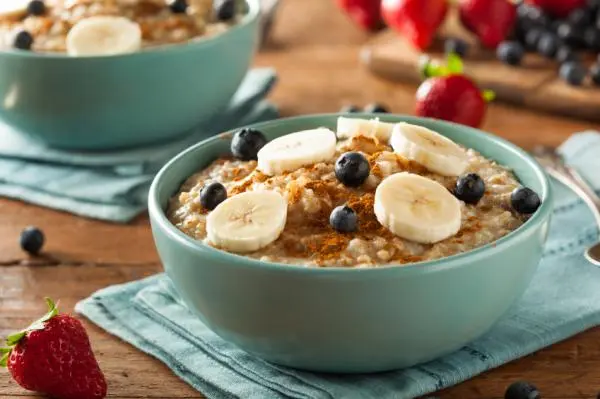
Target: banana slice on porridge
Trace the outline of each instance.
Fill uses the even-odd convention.
[[[249,191],[229,198],[218,205],[207,217],[206,224],[207,238],[215,245],[226,250],[238,253],[252,252],[263,248],[276,240],[281,234],[285,226],[287,218],[287,202],[282,195],[274,191]]]
[[[28,5],[31,0],[2,0],[0,3],[0,18],[16,18],[24,16],[26,14]]]
[[[391,137],[395,124],[383,122],[376,118],[368,120],[366,119],[339,117],[337,121],[337,128],[336,133],[338,138],[342,139],[349,138],[360,135],[372,136],[378,139],[380,142],[387,143]]]
[[[295,170],[305,166],[330,160],[335,155],[336,149],[336,136],[334,132],[325,128],[316,128],[318,129],[307,130],[289,134],[278,138],[271,141],[262,147],[257,155],[258,159],[258,169],[267,175],[271,176]]]
[[[393,233],[402,238],[422,244],[430,244],[438,242],[455,235],[461,228],[461,207],[459,201],[442,185],[430,179],[414,174],[403,172],[390,176],[383,180],[376,190],[374,204],[374,211],[378,221]]]
[[[77,23],[69,32],[66,39],[67,53],[72,56],[89,56],[112,55],[134,52],[141,48],[142,38],[142,34],[140,26],[136,23],[124,17],[108,16],[96,16],[84,19]]]
[[[390,143],[394,151],[399,154],[422,165],[432,172],[445,176],[459,176],[464,172],[468,165],[468,158],[465,150],[451,140],[430,129],[420,126],[404,123],[400,123],[395,126],[393,131]]]

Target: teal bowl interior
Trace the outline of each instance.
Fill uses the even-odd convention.
[[[249,68],[258,43],[259,0],[247,0],[247,11],[241,22],[225,32],[210,38],[117,56],[76,58],[60,54],[43,54],[21,51],[0,52],[0,119],[17,131],[52,147],[83,150],[103,150],[135,146],[164,141],[185,133],[195,126],[201,125],[227,106]]]
[[[179,231],[166,218],[164,210],[169,199],[187,177],[219,156],[228,152],[231,133],[226,133],[202,142],[181,153],[166,165],[155,178],[149,196],[149,209],[154,239],[165,270],[188,307],[210,328],[226,340],[257,356],[275,363],[308,370],[332,372],[374,372],[411,366],[450,353],[485,333],[525,291],[541,258],[552,209],[552,195],[546,174],[526,152],[503,140],[475,129],[440,121],[393,115],[378,115],[383,121],[405,121],[428,127],[513,169],[522,183],[537,191],[543,199],[543,204],[526,224],[494,243],[466,253],[434,261],[409,265],[359,269],[329,268],[309,268],[262,262],[216,250],[190,238]],[[334,129],[338,115],[317,115],[285,119],[254,125],[271,139],[295,131],[323,126]],[[356,117],[373,117],[357,113]]]

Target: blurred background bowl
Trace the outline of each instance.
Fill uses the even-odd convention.
[[[540,166],[523,150],[499,138],[465,126],[427,119],[378,113],[381,120],[388,122],[406,121],[428,127],[513,169],[521,182],[539,192],[544,202],[535,214],[521,227],[495,242],[462,254],[429,262],[403,266],[388,266],[373,268],[315,268],[269,263],[217,250],[183,234],[166,218],[165,211],[170,197],[176,193],[183,181],[221,155],[228,154],[231,134],[224,134],[197,144],[170,161],[155,178],[149,196],[149,211],[155,242],[166,272],[188,307],[210,328],[226,340],[259,357],[278,364],[317,371],[338,372],[373,372],[407,367],[430,360],[454,351],[488,331],[523,293],[529,284],[541,258],[552,209],[552,197],[547,176]],[[253,125],[271,139],[296,131],[324,126],[335,130],[337,115],[314,115],[279,120]],[[368,119],[377,115],[355,114]]]
[[[207,122],[228,104],[248,70],[260,40],[260,0],[245,0],[247,11],[240,22],[225,32],[209,38],[116,56],[76,58],[61,54],[44,54],[20,51],[0,52],[0,119],[20,133],[25,134],[49,146],[68,149],[87,150],[103,150],[138,146],[167,140],[186,133],[189,129]]]

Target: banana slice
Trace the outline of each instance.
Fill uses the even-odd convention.
[[[250,191],[233,196],[222,202],[208,215],[206,226],[208,239],[217,246],[226,250],[239,253],[252,252],[267,246],[278,238],[285,227],[287,216],[287,202],[279,193],[272,191]]]
[[[425,127],[404,123],[400,123],[395,126],[391,139],[391,145],[395,152],[411,160],[418,162],[429,170],[435,173],[446,176],[459,176],[464,172],[468,165],[468,160],[466,152],[459,146],[449,139]]]
[[[461,207],[459,201],[441,184],[416,174],[402,172],[390,176],[383,180],[376,190],[374,204],[374,211],[378,221],[396,235],[405,239],[419,243],[427,244],[436,243],[454,235],[461,229]]]
[[[93,56],[114,55],[135,52],[141,48],[141,39],[142,35],[140,26],[136,23],[124,17],[108,16],[96,16],[84,19],[75,24],[68,34],[66,40],[67,51],[70,56]]]
[[[325,128],[318,128],[318,129],[302,131],[286,135],[273,140],[266,144],[258,153],[258,161],[257,168],[262,172],[268,175],[273,175],[280,174],[287,171],[292,171],[304,166],[329,160],[335,155],[336,147],[336,137],[334,132]]]
[[[356,118],[338,117],[337,124],[337,137],[341,139],[348,138],[362,134],[362,135],[373,136],[382,142],[387,143],[391,136],[395,124],[378,121],[380,119],[371,119],[369,120]]]
[[[31,0],[2,0],[0,3],[0,17],[12,19],[21,17],[26,15],[27,11],[28,4]]]

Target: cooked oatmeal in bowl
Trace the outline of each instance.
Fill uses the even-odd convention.
[[[242,129],[233,136],[230,155],[219,158],[187,179],[170,201],[167,212],[169,220],[185,234],[213,247],[268,262],[320,267],[374,267],[393,264],[401,265],[438,259],[462,253],[492,243],[521,226],[537,209],[542,201],[533,190],[522,186],[511,170],[485,157],[476,151],[459,145],[435,131],[410,123],[388,123],[373,119],[352,119],[339,116],[336,132],[323,128],[293,132],[270,141],[257,129]]]
[[[10,1],[4,0],[0,7],[0,44],[4,50],[13,48],[44,53],[67,53],[72,56],[121,54],[159,46],[181,43],[216,35],[225,31],[239,20],[243,6],[236,0],[16,0]]]

